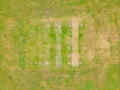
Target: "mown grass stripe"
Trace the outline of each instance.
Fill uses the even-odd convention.
[[[50,44],[49,42],[50,46],[50,58],[51,68],[54,68],[55,66],[56,58],[55,60],[56,56],[56,47],[55,49],[56,45],[55,42],[56,44],[56,34],[54,29],[54,25],[55,24],[51,23],[50,30]]]
[[[71,54],[71,49],[70,51],[71,47],[70,40],[71,42],[70,38],[71,40],[71,31],[69,25],[68,26],[67,22],[63,22],[62,25],[62,55],[63,67],[67,67],[68,65],[69,63],[70,65],[71,56],[70,58]]]
[[[61,26],[61,22],[57,22],[59,23],[55,23],[55,27],[56,39],[56,67],[58,67],[62,66],[62,61],[61,48],[62,48],[61,45],[61,38],[62,32],[61,28],[62,30]]]

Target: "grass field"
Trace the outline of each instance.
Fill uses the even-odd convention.
[[[57,0],[0,0],[0,90],[120,90],[120,26],[120,1],[118,0]]]

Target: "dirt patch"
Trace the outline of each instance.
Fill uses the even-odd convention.
[[[107,40],[107,39],[106,35],[101,34],[100,36],[99,34],[100,38],[100,43],[99,44],[101,48],[104,48],[109,49],[110,48],[110,44],[109,43]]]
[[[10,18],[6,20],[6,27],[9,29],[13,29],[15,27],[16,23],[14,18]]]
[[[107,35],[103,33],[99,33],[101,34],[98,34],[98,39],[99,39],[97,43],[96,44],[98,51],[97,53],[103,58],[104,58],[104,59],[109,57],[110,55],[110,44],[108,40]]]
[[[96,32],[94,26],[95,28],[95,24],[93,19],[91,17],[91,21],[89,18],[88,23],[87,25],[89,29],[88,28],[87,39],[88,39],[87,42],[88,40],[87,44],[90,44],[88,46],[88,58],[90,61],[94,59],[96,51],[95,50],[96,34]],[[88,43],[88,42],[89,42],[90,43]]]
[[[81,41],[83,47],[81,48],[83,48],[82,51],[83,49],[82,53],[84,53],[84,58],[85,56],[88,61],[92,61],[94,59],[96,51],[95,49],[96,47],[95,48],[96,36],[95,23],[93,18],[89,18],[88,20],[87,18],[87,21],[85,25],[85,29],[83,33],[84,33],[83,39],[82,42]]]
[[[73,18],[72,21],[72,66],[79,66],[79,60],[78,47],[78,34],[79,36],[78,32],[79,20],[78,22],[77,18]]]

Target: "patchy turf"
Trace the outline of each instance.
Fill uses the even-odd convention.
[[[0,3],[0,90],[57,90],[55,89],[62,90],[120,90],[120,26],[119,28],[120,20],[120,8],[120,4],[119,0],[111,1],[113,0],[105,0],[101,1],[95,0],[96,1],[86,0],[68,0],[70,1],[64,0],[65,1],[57,0],[11,0],[1,0]],[[76,62],[75,65],[77,67],[73,67],[74,61]],[[75,34],[79,35],[74,38]],[[72,31],[76,29],[76,33]]]

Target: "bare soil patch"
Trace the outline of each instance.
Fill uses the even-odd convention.
[[[78,22],[77,18],[73,18],[72,21],[72,66],[78,66],[79,64],[79,60],[78,47],[78,34],[79,36],[78,32],[79,20]]]

